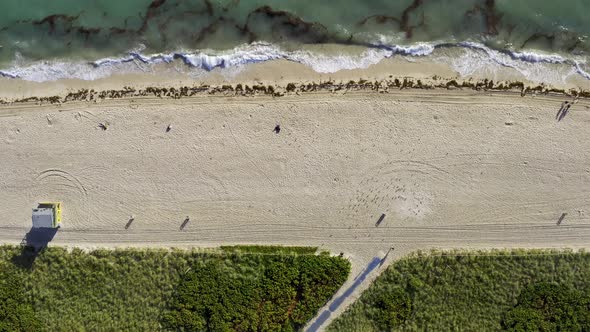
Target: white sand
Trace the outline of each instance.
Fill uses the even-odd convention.
[[[317,245],[335,251],[357,252],[356,247],[364,247],[370,255],[393,246],[409,249],[431,247],[575,247],[588,246],[590,202],[590,144],[590,114],[586,100],[576,104],[562,122],[553,119],[562,99],[468,92],[398,91],[389,94],[351,93],[344,95],[319,94],[277,98],[204,96],[173,101],[156,99],[112,100],[96,104],[68,103],[61,106],[4,106],[0,112],[0,198],[6,218],[0,222],[2,242],[18,242],[30,226],[31,209],[37,201],[56,200],[64,202],[64,223],[53,243],[73,245],[216,245],[222,243],[263,243]],[[561,226],[555,225],[560,213],[569,213]],[[178,230],[186,215],[192,219],[183,231]],[[387,216],[378,229],[374,224],[383,212]],[[130,215],[136,216],[128,230],[124,229]],[[106,132],[98,127],[99,122],[109,122]],[[274,125],[281,124],[280,135],[273,132]],[[169,133],[164,132],[168,123],[174,126]]]

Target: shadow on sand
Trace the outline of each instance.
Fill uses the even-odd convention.
[[[187,216],[184,220],[180,227],[180,230],[183,230],[189,222],[190,220],[191,219]]]
[[[17,256],[13,257],[12,261],[16,265],[26,269],[30,269],[39,255],[48,245],[54,237],[57,232],[58,228],[31,228],[29,232],[25,236],[21,242],[21,253]]]
[[[565,101],[561,106],[556,115],[555,118],[558,122],[562,120],[568,113],[570,109],[573,104],[567,101]]]

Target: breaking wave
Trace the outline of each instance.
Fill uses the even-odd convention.
[[[491,64],[515,69],[533,81],[541,81],[548,78],[540,75],[544,70],[535,64],[558,65],[570,66],[571,71],[590,81],[590,74],[583,69],[585,61],[578,59],[572,59],[556,54],[548,54],[530,51],[514,51],[493,49],[481,43],[465,41],[457,43],[418,43],[411,45],[390,45],[379,43],[366,45],[366,50],[357,55],[343,54],[324,54],[308,50],[287,51],[274,44],[259,42],[241,46],[225,51],[187,51],[158,54],[143,54],[141,49],[131,51],[121,57],[100,59],[92,62],[42,61],[23,64],[22,59],[16,64],[4,70],[0,70],[0,76],[9,78],[40,82],[67,79],[95,80],[116,74],[152,72],[157,64],[182,64],[184,71],[211,71],[217,69],[240,67],[250,64],[280,59],[301,63],[320,73],[332,73],[340,70],[366,68],[379,62],[384,59],[396,56],[415,57],[424,57],[433,55],[438,49],[459,49],[464,51],[462,55],[444,56],[434,56],[434,60],[441,61],[450,65],[462,76],[469,75]]]

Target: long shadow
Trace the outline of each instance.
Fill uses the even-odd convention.
[[[561,226],[561,224],[567,215],[567,213],[562,213],[557,222],[558,227],[560,224]]]
[[[386,216],[385,214],[381,214],[380,218],[377,221],[375,225],[375,227],[377,227],[382,223]]]
[[[568,113],[572,105],[573,104],[566,101],[562,104],[555,117],[558,122],[562,120]]]
[[[12,262],[16,265],[26,269],[31,269],[35,261],[39,255],[48,245],[52,240],[57,232],[58,228],[31,228],[21,242],[21,250],[20,254],[12,258]]]
[[[180,227],[180,230],[183,230],[189,222],[190,220],[191,219],[187,216],[184,220]]]
[[[310,332],[317,332],[327,319],[328,320],[333,312],[343,303],[345,299],[351,295],[354,291],[365,279],[374,269],[378,267],[384,258],[374,257],[372,261],[368,265],[365,270],[360,273],[357,277],[354,282],[340,297],[336,298],[328,308],[321,313],[318,317],[310,326],[307,331]]]

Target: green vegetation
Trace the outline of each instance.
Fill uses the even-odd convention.
[[[528,287],[520,294],[517,305],[513,308],[509,310],[504,321],[504,328],[510,331],[584,331],[590,329],[590,292],[583,292],[572,288],[568,285],[561,285],[546,283],[537,283]]]
[[[380,310],[375,311],[372,318],[375,322],[377,327],[381,330],[385,330],[392,326],[398,326],[405,322],[411,313],[411,307],[412,303],[408,294],[400,287],[396,287],[389,292],[384,292],[375,297],[375,307]]]
[[[511,251],[433,253],[429,254],[420,253],[410,256],[392,264],[359,299],[328,327],[328,331],[357,331],[424,330],[447,331],[453,330],[486,331],[512,330],[517,331],[590,331],[590,253],[562,251],[515,250]]]
[[[262,273],[236,273],[219,262],[210,262],[189,272],[177,291],[177,295],[172,306],[173,310],[165,315],[167,326],[175,329],[182,328],[189,330],[226,331],[234,330],[245,331],[293,331],[301,328],[345,281],[349,268],[345,261],[339,260],[320,261],[317,256],[287,256],[267,262]]]
[[[9,262],[0,262],[0,331],[35,331],[41,328],[40,322],[36,318],[31,304],[25,297],[25,291],[23,283],[23,273]]]
[[[82,251],[78,249],[49,248],[42,251],[30,267],[22,256],[20,247],[0,245],[0,330],[20,331],[107,330],[159,330],[167,328],[230,330],[254,327],[289,330],[296,329],[309,320],[344,282],[350,270],[350,263],[345,259],[323,255],[300,255],[276,251],[263,254],[249,252],[248,254],[219,251],[146,250],[140,249]]]

